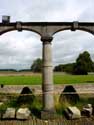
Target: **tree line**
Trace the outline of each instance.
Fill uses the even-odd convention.
[[[92,60],[88,51],[84,51],[83,53],[80,53],[75,62],[75,63],[62,64],[56,65],[58,66],[55,66],[53,70],[56,71],[60,72],[64,72],[72,74],[81,75],[87,75],[89,71],[90,72],[94,72],[94,62]],[[19,70],[11,69],[0,69],[0,71],[11,71],[20,72],[27,71],[38,72],[42,72],[42,61],[43,63],[42,59],[38,58],[34,60],[30,68],[31,69],[23,69]]]
[[[87,75],[89,71],[90,72],[94,72],[94,62],[92,60],[88,51],[84,51],[82,54],[81,52],[77,58],[75,63],[61,64],[58,65],[54,67],[54,71],[63,72],[74,74],[79,75]],[[31,71],[36,72],[41,72],[42,70],[42,59],[38,58],[39,59],[34,60],[33,64],[31,66]]]
[[[57,66],[55,66],[54,71],[56,71],[63,72],[61,71],[68,73],[80,75],[87,75],[89,71],[90,72],[94,72],[94,62],[92,60],[88,51],[84,51],[82,54],[81,52],[77,58],[75,63],[64,64],[60,64]]]

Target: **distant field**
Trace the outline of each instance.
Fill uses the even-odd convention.
[[[0,84],[11,85],[35,85],[33,84],[37,85],[42,84],[42,75],[37,73],[38,74],[35,74],[30,72],[14,73],[10,72],[4,73],[6,72],[0,72]],[[54,80],[54,84],[74,84],[78,83],[76,84],[87,83],[94,83],[94,76],[93,74],[89,75],[71,75],[60,73],[54,73],[54,78],[53,76]]]

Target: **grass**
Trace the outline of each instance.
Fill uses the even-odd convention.
[[[31,74],[27,75],[29,74],[18,75],[14,74],[16,75],[9,75],[11,74],[5,75],[3,73],[3,77],[1,74],[0,77],[0,84],[9,85],[38,85],[42,84],[42,76],[41,74],[37,74],[29,75]],[[94,74],[84,75],[72,75],[60,73],[54,73],[54,77],[53,77],[55,85],[56,84],[79,84],[90,83],[94,83]],[[38,117],[40,116],[40,112],[42,108],[42,102],[41,97],[37,97],[35,101],[34,101],[32,105],[29,106],[32,112],[32,114],[33,114]],[[62,115],[64,111],[65,108],[70,105],[68,102],[64,102],[64,103],[62,106],[59,102],[59,96],[61,95],[55,95],[55,106],[57,113],[57,114]],[[91,94],[89,98],[86,94],[85,96],[80,98],[82,99],[76,104],[74,105],[76,106],[80,109],[82,109],[83,106],[89,103],[92,103],[90,104],[94,105],[94,97],[91,96]],[[12,100],[12,101],[5,103],[2,107],[1,105],[0,110],[4,111],[7,107],[12,107],[10,106],[14,107],[17,106],[16,103],[15,99]]]
[[[0,76],[0,83],[6,85],[35,85],[33,84],[37,85],[41,84],[41,80],[42,82],[41,77],[42,76],[37,76],[39,75],[35,76]]]
[[[22,104],[18,104],[17,102],[18,96],[15,96],[15,99],[12,95],[9,99],[8,97],[8,101],[4,102],[4,104],[0,106],[0,113],[1,113],[3,114],[6,110],[7,108],[12,107],[16,109],[16,110],[21,107],[23,108],[28,107],[32,113],[32,115],[36,116],[36,117],[40,118],[40,114],[42,109],[42,99],[41,95],[36,95],[32,103],[32,104],[28,102],[26,102]],[[60,96],[61,95],[55,94],[54,97],[55,106],[56,112],[58,116],[64,116],[64,112],[66,108],[70,106],[74,106],[78,107],[78,110],[79,108],[81,112],[82,110],[82,108],[88,104],[92,104],[94,107],[94,95],[84,94],[86,95],[79,94],[80,100],[75,103],[73,101],[73,104],[69,103],[69,101],[65,100],[61,103],[59,100]],[[0,93],[0,94],[2,97],[5,96]]]
[[[42,84],[42,75],[40,74],[34,74],[36,75],[32,74],[34,75],[21,75],[17,76],[19,75],[15,75],[11,76],[13,75],[7,75],[9,76],[5,75],[4,77],[4,75],[2,76],[1,74],[0,79],[0,84],[9,85],[38,85]],[[91,75],[72,75],[60,73],[54,73],[54,78],[53,76],[54,82],[54,84],[75,84],[90,83],[94,83],[94,75],[90,74]]]
[[[65,113],[65,109],[69,107],[70,106],[76,106],[81,112],[83,108],[83,107],[87,105],[87,104],[91,104],[94,108],[94,95],[88,94],[80,94],[82,95],[79,94],[80,99],[76,102],[73,101],[71,104],[67,99],[62,101],[61,103],[59,100],[60,95],[55,95],[55,100],[54,98],[55,102],[55,108],[58,115],[63,115],[63,117]]]
[[[94,83],[94,75],[76,75],[62,74],[56,74],[58,73],[54,74],[54,83],[57,84],[76,84],[79,83],[77,84],[84,83]]]
[[[0,112],[2,116],[5,112],[7,108],[11,107],[16,109],[17,110],[20,108],[24,108],[28,107],[30,109],[32,116],[34,116],[38,118],[42,118],[39,116],[41,116],[42,104],[42,99],[41,95],[37,95],[34,99],[33,103],[31,105],[28,101],[26,104],[26,102],[20,105],[17,103],[18,96],[17,95],[14,99],[13,95],[8,101],[4,102],[4,104],[0,106]],[[65,116],[65,112],[64,112],[67,107],[72,106],[76,106],[81,112],[83,108],[83,107],[87,105],[88,104],[92,104],[94,107],[94,96],[90,97],[92,96],[87,94],[85,95],[78,95],[80,96],[80,100],[78,102],[71,104],[66,100],[64,100],[61,104],[59,100],[60,95],[55,94],[54,96],[54,100],[55,104],[56,113],[59,119],[59,116]]]

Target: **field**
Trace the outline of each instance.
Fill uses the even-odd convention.
[[[42,75],[37,73],[25,72],[21,72],[17,73],[13,72],[0,72],[0,84],[9,85],[37,85],[42,84]],[[89,83],[94,83],[94,74],[88,75],[70,75],[62,73],[54,73],[53,80],[54,78],[54,84],[74,84]]]
[[[39,92],[35,90],[38,88],[34,88],[35,91],[33,91],[36,98],[34,100],[32,104],[30,102],[26,101],[25,102],[27,103],[19,105],[19,103],[17,103],[18,98],[19,94],[18,93],[14,94],[14,92],[17,92],[17,87],[19,88],[19,86],[16,87],[15,86],[11,86],[14,88],[10,89],[9,85],[22,85],[23,88],[23,85],[38,85],[42,84],[42,74],[29,72],[0,72],[0,84],[8,85],[7,87],[1,88],[1,92],[0,99],[2,103],[2,100],[9,100],[2,106],[1,107],[0,112],[5,112],[7,107],[13,107],[17,109],[18,108],[22,106],[28,106],[30,109],[32,113],[32,118],[34,117],[38,118],[37,122],[35,124],[38,123],[39,118],[40,118],[40,111],[41,111],[43,106],[42,97],[42,93],[36,93]],[[70,123],[77,124],[75,123],[83,124],[88,122],[91,123],[91,119],[89,118],[90,119],[85,118],[89,121],[87,121],[84,119],[83,118],[84,122],[81,121],[81,119],[76,122],[77,121],[70,120],[70,121],[65,119],[64,114],[64,109],[68,106],[73,105],[77,106],[81,111],[83,107],[84,106],[90,103],[90,104],[94,105],[94,94],[90,93],[86,93],[82,94],[79,93],[80,100],[77,103],[73,102],[71,104],[65,100],[65,102],[63,99],[62,104],[59,100],[61,92],[61,90],[64,88],[60,85],[59,90],[57,86],[56,87],[56,91],[54,94],[54,99],[56,112],[58,116],[58,121],[60,121],[61,119],[61,122],[57,123],[58,124],[62,124],[62,123],[62,119],[64,123],[64,120],[66,120],[65,124],[69,123],[67,124],[69,125]],[[81,84],[84,84],[87,89],[88,87],[83,83],[94,83],[94,76],[93,74],[85,75],[72,75],[61,73],[54,73],[54,77],[53,75],[54,80],[54,84],[76,84],[80,84],[81,89],[84,93],[84,89]],[[26,100],[28,95],[24,95],[23,94],[23,99],[24,101],[25,97],[26,96]],[[32,125],[32,120],[28,122]],[[3,93],[2,95],[2,92],[5,92],[5,94]],[[55,124],[56,120],[55,122],[52,124]],[[7,124],[10,122],[8,121],[9,122],[5,124]],[[40,125],[42,122],[39,123]],[[71,98],[73,96],[72,94]],[[50,123],[51,122],[47,123],[50,124]],[[77,93],[79,92],[78,90]],[[12,122],[13,123],[15,120]],[[32,88],[31,90],[33,90]],[[2,121],[4,121],[3,119]],[[26,121],[28,121],[27,119]],[[34,120],[33,122],[34,124]],[[46,122],[45,124],[47,124]],[[14,90],[15,88],[15,91]],[[6,91],[3,91],[4,90]],[[10,92],[12,93],[9,93]],[[22,95],[21,96],[22,98]],[[22,100],[21,101],[22,103]],[[93,119],[94,121],[94,118]],[[93,124],[93,121],[92,122]]]

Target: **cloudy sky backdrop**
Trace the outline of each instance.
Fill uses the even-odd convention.
[[[53,22],[61,22],[68,21],[66,22],[77,21],[94,22],[94,0],[0,0],[0,23],[2,20],[2,15],[7,15],[11,16],[11,22],[19,21],[40,22],[38,21],[44,22],[44,21],[48,22],[52,21]],[[40,40],[40,36],[37,34],[32,32],[26,31],[21,32],[13,31],[4,34],[0,36],[0,68],[8,68],[23,69],[30,68],[30,67],[34,59],[41,57],[42,49],[42,44]],[[64,31],[58,33],[54,35],[54,39],[52,43],[53,53],[53,64],[56,65],[62,63],[68,63],[75,62],[75,61],[79,54],[80,53],[86,50],[90,52],[93,62],[94,60],[94,36],[91,34],[86,32],[80,31],[73,32],[69,31]]]

